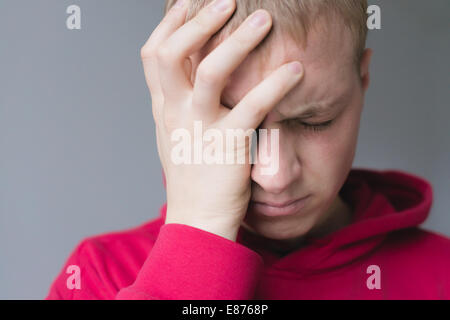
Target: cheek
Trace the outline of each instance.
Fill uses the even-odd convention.
[[[301,150],[298,151],[301,158],[304,177],[309,180],[308,182],[315,186],[316,190],[323,193],[327,196],[333,196],[338,192],[345,180],[352,165],[354,159],[359,127],[359,119],[358,114],[347,113],[340,116],[331,127],[323,131],[315,133],[305,133],[303,139],[299,138],[302,142]]]

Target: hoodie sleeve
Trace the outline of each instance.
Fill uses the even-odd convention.
[[[105,253],[93,255],[91,247],[86,239],[79,245],[70,256],[60,274],[55,280],[46,299],[84,299],[155,300],[253,300],[254,293],[262,271],[263,261],[260,255],[243,245],[204,230],[181,224],[165,224],[160,229],[159,234],[152,248],[132,284],[124,287],[116,284],[124,281],[118,278],[117,274],[112,273],[104,257]],[[67,283],[69,275],[65,272],[70,265],[76,265],[80,267],[82,276],[81,290],[67,290]]]
[[[147,259],[141,269],[135,281],[131,286],[124,288],[117,294],[116,299],[168,299],[179,300],[183,299],[192,300],[202,299],[209,300],[247,300],[252,299],[260,276],[263,264],[262,258],[255,252],[238,243],[203,230],[182,224],[167,224],[162,226],[158,237]]]

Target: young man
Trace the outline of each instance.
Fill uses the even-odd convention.
[[[159,153],[165,175],[167,202],[161,209],[160,217],[134,229],[92,237],[82,241],[71,255],[50,289],[47,299],[419,299],[450,299],[450,239],[417,228],[428,216],[432,201],[432,186],[422,178],[402,172],[352,169],[365,93],[369,85],[370,49],[365,49],[367,3],[363,0],[295,0],[277,1],[225,0],[209,1],[191,0],[167,5],[170,10],[142,49],[142,57],[148,85],[151,93]],[[171,132],[181,128],[194,134],[194,121],[201,121],[204,127],[222,133],[230,129],[267,129],[270,136],[277,133],[280,142],[278,148],[270,148],[270,153],[277,153],[278,170],[265,175],[264,163],[208,164],[174,164]],[[66,270],[71,266],[79,267],[79,287],[74,289]],[[225,146],[225,154],[248,150],[251,143]]]

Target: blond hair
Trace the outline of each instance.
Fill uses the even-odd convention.
[[[215,34],[214,38],[221,39],[227,35],[231,34],[249,15],[258,9],[265,9],[272,15],[273,25],[271,32],[268,36],[257,48],[267,54],[269,50],[262,50],[262,47],[266,47],[270,41],[269,38],[273,38],[273,34],[286,34],[297,43],[305,46],[308,32],[313,26],[319,17],[329,18],[338,16],[344,23],[347,28],[351,31],[355,52],[354,58],[358,68],[365,48],[368,30],[367,27],[367,0],[236,0],[236,10],[233,15],[220,31]],[[190,0],[190,5],[187,16],[186,21],[188,21],[197,15],[200,10],[213,0]],[[172,7],[176,0],[166,0],[165,13]]]

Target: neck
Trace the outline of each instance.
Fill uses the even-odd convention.
[[[335,202],[332,206],[324,216],[322,220],[309,232],[309,236],[317,238],[321,238],[326,236],[352,223],[352,211],[351,207],[338,196]]]

